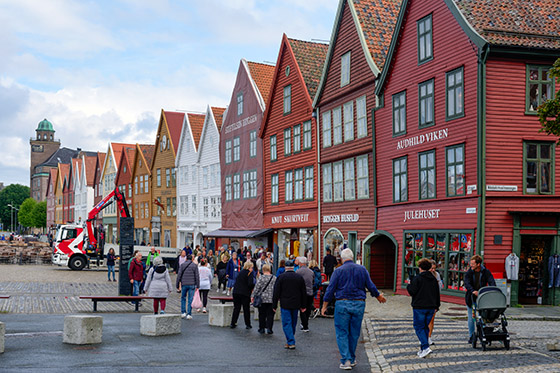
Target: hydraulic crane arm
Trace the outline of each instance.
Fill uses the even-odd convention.
[[[125,195],[121,193],[119,189],[117,187],[112,191],[89,212],[87,222],[86,220],[88,234],[89,244],[96,248],[97,244],[97,240],[94,234],[93,226],[92,222],[99,213],[106,208],[116,201],[117,203],[118,212],[120,217],[130,217],[130,215]]]

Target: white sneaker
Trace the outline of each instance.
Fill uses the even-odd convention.
[[[186,313],[182,313],[181,315],[181,319],[182,317],[183,319],[187,317],[187,314]]]
[[[197,313],[200,313],[201,311],[200,307],[198,310],[197,308]]]
[[[340,369],[345,370],[351,370],[352,368],[351,364],[349,360],[347,360],[343,365],[342,362],[339,366]]]
[[[222,294],[226,294],[226,290],[223,290]]]
[[[228,290],[226,294],[228,297],[230,295],[230,291]]]
[[[220,293],[220,289],[218,287],[217,292],[218,293]]]
[[[429,355],[432,351],[429,347],[421,351],[418,355],[420,358],[424,358]]]
[[[204,306],[202,309],[202,313],[207,313],[207,310]]]
[[[192,316],[191,315],[187,315],[186,318],[187,320],[191,320],[192,318]]]
[[[429,345],[434,345],[434,343],[432,339],[430,338],[428,338]]]

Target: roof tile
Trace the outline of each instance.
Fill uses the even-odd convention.
[[[273,78],[274,74],[275,66],[271,65],[247,61],[251,76],[262,96],[265,103],[268,102],[268,97],[270,93]]]
[[[169,132],[170,137],[174,148],[175,154],[177,153],[179,143],[185,114],[180,112],[164,111],[165,118],[168,126]]]
[[[221,131],[221,128],[223,120],[223,115],[226,109],[225,108],[215,107],[211,107],[212,112],[214,116],[218,130],[219,131]]]
[[[188,113],[188,118],[196,148],[198,149],[202,131],[204,125],[205,115],[201,114],[194,114]]]
[[[319,85],[328,48],[328,44],[304,41],[288,38],[289,43],[298,64],[308,91],[309,95],[313,99]]]

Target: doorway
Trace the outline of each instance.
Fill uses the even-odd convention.
[[[519,291],[518,300],[519,304],[548,304],[548,280],[547,265],[551,250],[553,237],[549,236],[535,235],[523,235],[521,238],[520,263],[519,272]]]
[[[395,257],[396,247],[393,241],[388,237],[384,235],[378,235],[373,237],[370,241],[365,243],[365,250],[367,253],[367,246],[369,246],[369,267],[370,277],[378,289],[394,289],[395,279]]]

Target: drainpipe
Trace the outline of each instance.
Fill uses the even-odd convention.
[[[478,230],[476,239],[478,252],[484,258],[485,221],[486,199],[486,137],[485,106],[486,83],[485,79],[486,73],[486,62],[489,52],[488,44],[478,49],[478,57],[477,55],[478,65],[477,94],[477,181],[479,193],[478,214],[477,224]]]
[[[322,240],[321,227],[322,229],[321,221],[321,195],[322,197],[321,188],[321,176],[322,172],[320,160],[320,155],[319,116],[319,109],[318,107],[313,111],[312,117],[315,116],[316,141],[317,157],[317,189],[318,193],[317,197],[318,209],[318,221],[317,248],[318,256],[317,260],[319,268],[321,268],[322,262],[321,247],[322,249]]]

